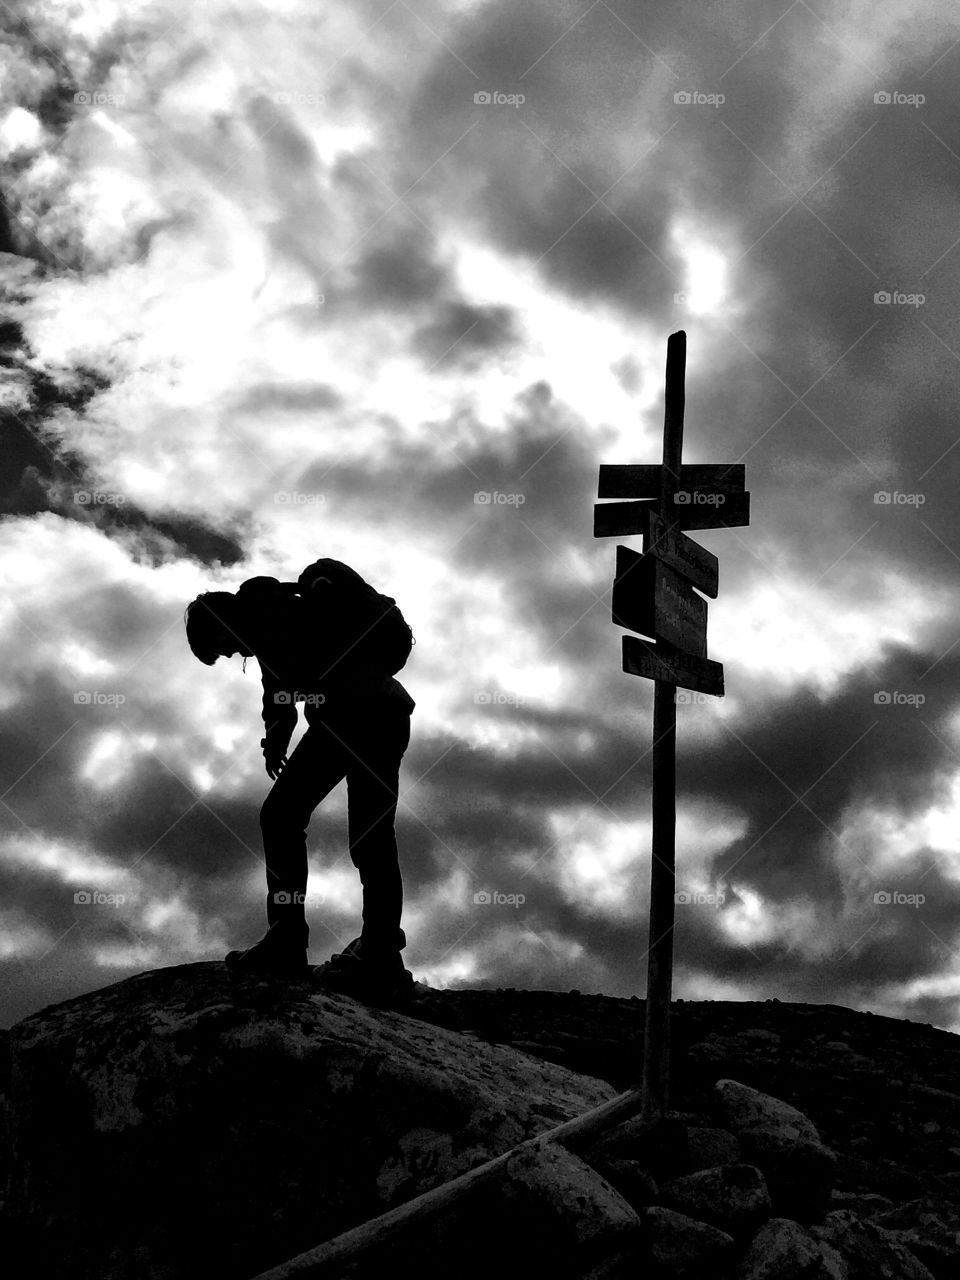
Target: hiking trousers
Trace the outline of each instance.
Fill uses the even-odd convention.
[[[308,873],[306,831],[314,809],[344,777],[347,782],[349,853],[361,879],[363,903],[361,936],[365,953],[396,955],[406,943],[401,927],[402,885],[395,828],[400,764],[410,740],[410,713],[404,706],[382,704],[328,713],[312,722],[268,793],[259,813],[266,863],[268,924],[279,924],[306,947],[308,935],[304,909]]]

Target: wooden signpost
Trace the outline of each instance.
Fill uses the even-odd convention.
[[[594,506],[594,536],[643,535],[643,554],[618,545],[612,609],[613,623],[652,639],[627,634],[622,640],[622,670],[654,680],[651,879],[645,1033],[642,1085],[643,1113],[649,1116],[665,1109],[668,1100],[669,1036],[675,894],[676,687],[682,687],[717,696],[724,694],[722,665],[706,658],[707,603],[697,591],[715,599],[718,589],[718,559],[681,531],[742,526],[749,524],[749,493],[744,491],[745,471],[743,464],[682,464],[686,334],[681,330],[668,338],[662,465],[600,465],[598,498],[631,500],[600,503]]]

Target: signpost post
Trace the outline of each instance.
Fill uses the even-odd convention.
[[[668,338],[662,465],[600,466],[598,498],[633,499],[595,505],[594,536],[643,535],[643,554],[618,545],[612,612],[615,624],[653,638],[654,644],[627,634],[622,641],[623,671],[654,680],[652,796],[652,847],[644,1053],[642,1071],[643,1114],[651,1116],[667,1107],[669,1076],[669,1018],[671,1001],[675,894],[676,687],[723,696],[723,666],[706,658],[707,603],[696,591],[716,598],[718,587],[718,559],[685,535],[681,530],[743,526],[750,522],[743,464],[682,466],[686,334],[681,330]]]

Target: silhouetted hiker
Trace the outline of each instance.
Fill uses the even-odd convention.
[[[412,989],[412,976],[403,966],[402,887],[395,828],[400,762],[409,742],[413,700],[392,674],[403,666],[413,640],[394,600],[376,593],[349,565],[323,558],[306,568],[295,585],[260,576],[244,582],[236,592],[206,592],[188,605],[185,616],[188,643],[196,658],[210,666],[221,656],[257,657],[262,672],[265,736],[261,741],[268,775],[275,781],[259,813],[266,861],[268,932],[248,950],[230,952],[225,960],[233,972],[297,976],[307,974],[308,929],[303,908],[307,882],[306,830],[313,810],[340,780],[347,778],[349,848],[363,887],[362,934],[314,974],[321,985],[382,1003],[404,998]],[[308,729],[288,760],[286,753],[297,721],[297,701],[304,700]]]

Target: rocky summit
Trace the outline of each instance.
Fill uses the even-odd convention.
[[[39,1012],[3,1034],[4,1251],[32,1275],[75,1280],[247,1280],[301,1276],[379,1277],[399,1267],[422,1277],[526,1276],[735,1280],[928,1280],[960,1275],[960,1037],[930,1027],[828,1006],[682,1001],[673,1005],[671,1109],[656,1117],[628,1114],[578,1142],[530,1140],[637,1087],[643,1040],[643,1001],[568,993],[458,990],[430,992],[404,1013],[377,1010],[302,982],[233,980],[222,964],[202,963],[149,972]],[[503,1158],[456,1199],[429,1213],[430,1193],[499,1156]],[[375,1219],[407,1204],[387,1239]]]

